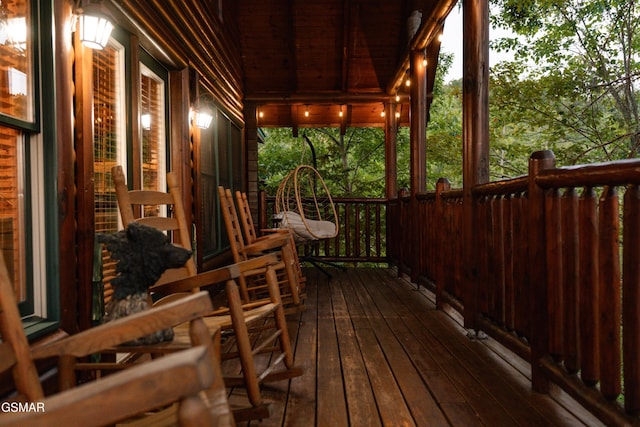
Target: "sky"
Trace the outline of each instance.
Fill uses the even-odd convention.
[[[450,13],[445,21],[444,30],[441,46],[441,52],[454,53],[453,63],[444,80],[446,84],[452,80],[460,79],[462,75],[462,9],[456,6]],[[489,56],[490,67],[501,61],[510,59],[514,56],[510,53],[498,52],[491,50]],[[491,28],[489,34],[490,39],[506,36],[509,32],[502,29],[495,29]]]

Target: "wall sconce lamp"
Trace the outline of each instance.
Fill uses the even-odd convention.
[[[195,124],[197,128],[204,129],[208,129],[211,124],[213,119],[213,115],[211,111],[207,108],[203,108],[194,111],[195,117]]]
[[[203,93],[196,98],[195,104],[191,111],[191,121],[193,125],[201,129],[208,129],[212,122],[215,109],[213,96],[208,93]]]
[[[83,45],[90,48],[100,50],[106,47],[113,29],[113,25],[110,19],[109,11],[99,2],[87,2],[85,5],[81,0],[77,5],[75,12],[76,28],[79,32],[79,37]]]

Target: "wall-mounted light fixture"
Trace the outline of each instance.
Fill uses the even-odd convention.
[[[101,1],[80,0],[77,4],[75,10],[76,28],[80,39],[83,45],[90,48],[99,50],[104,48],[108,43],[113,27],[108,10],[104,7]]]
[[[309,108],[307,104],[305,107],[305,111],[304,113],[305,117],[309,117]]]
[[[190,114],[191,124],[201,129],[208,129],[211,125],[214,115],[215,109],[214,104],[215,100],[211,94],[205,92],[198,96],[193,107],[192,108]]]
[[[212,122],[213,118],[213,114],[208,108],[204,107],[194,111],[195,120],[194,122],[196,126],[201,129],[208,129]]]

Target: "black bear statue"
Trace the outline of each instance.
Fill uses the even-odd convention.
[[[149,287],[156,283],[163,273],[168,269],[182,267],[192,255],[191,251],[171,243],[167,235],[158,229],[133,222],[125,229],[113,234],[97,234],[98,242],[103,243],[111,254],[111,258],[116,261],[116,276],[111,282],[114,292],[111,300],[106,308],[105,322],[117,319],[149,308]],[[126,344],[135,345],[146,345],[173,340],[173,329],[167,329],[141,338]]]

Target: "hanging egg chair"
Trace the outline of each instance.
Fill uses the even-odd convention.
[[[276,195],[276,210],[275,219],[281,221],[281,227],[287,227],[292,233],[296,243],[300,244],[337,237],[339,224],[336,209],[326,184],[317,170],[309,165],[301,165],[288,174],[279,186]]]

